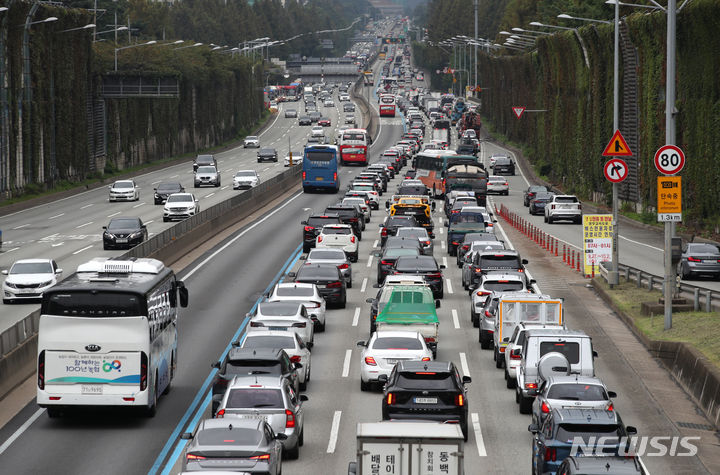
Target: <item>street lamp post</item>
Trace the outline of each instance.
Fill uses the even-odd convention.
[[[139,44],[125,46],[123,47],[115,48],[114,53],[114,71],[117,71],[118,67],[118,51],[142,46],[151,45],[157,43],[157,41],[156,40],[152,40],[147,42]]]
[[[676,25],[677,5],[676,0],[668,0],[667,11],[667,40],[666,77],[666,144],[674,145],[676,140],[675,119],[675,105],[676,93],[675,89],[676,71]],[[672,327],[672,303],[675,285],[675,276],[672,265],[672,240],[675,230],[675,223],[665,221],[664,226],[664,314],[664,329],[669,331]]]

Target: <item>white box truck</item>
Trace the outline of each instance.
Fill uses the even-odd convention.
[[[429,421],[385,421],[374,423],[358,423],[357,428],[357,461],[349,462],[348,475],[464,475],[464,442],[462,432],[458,424],[447,424]]]

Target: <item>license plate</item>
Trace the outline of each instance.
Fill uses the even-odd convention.
[[[710,264],[718,262],[715,260],[710,259],[711,260],[703,260],[703,263]]]
[[[274,331],[283,331],[287,330],[287,327],[273,326],[272,327],[268,327],[269,330]]]
[[[385,362],[391,365],[394,365],[400,361],[402,360],[396,359],[386,359]]]
[[[247,419],[262,420],[267,422],[267,416],[259,415],[237,415],[241,418]]]
[[[103,389],[102,385],[96,384],[84,384],[82,385],[81,386],[81,394],[86,395],[102,395],[103,393]]]
[[[325,179],[322,177],[316,177],[316,181],[322,181]]]
[[[437,402],[437,398],[431,397],[417,397],[413,399],[416,404],[436,404]]]
[[[122,238],[118,238],[117,240],[116,238],[116,243],[127,243],[128,241],[128,239]]]

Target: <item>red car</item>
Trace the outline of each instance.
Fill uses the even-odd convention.
[[[328,118],[323,117],[318,120],[318,125],[325,127],[330,127],[331,125],[331,120]]]

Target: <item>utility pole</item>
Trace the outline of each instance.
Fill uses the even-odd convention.
[[[478,32],[478,0],[474,0],[474,72],[473,91],[477,87],[478,83],[477,76],[477,54]]]
[[[666,145],[674,145],[676,140],[675,119],[674,115],[676,95],[676,27],[677,7],[676,0],[668,0],[667,9],[667,40],[666,77]],[[665,221],[664,226],[664,311],[664,329],[669,331],[672,327],[672,305],[675,283],[675,275],[672,263],[672,238],[675,232],[675,223]]]

